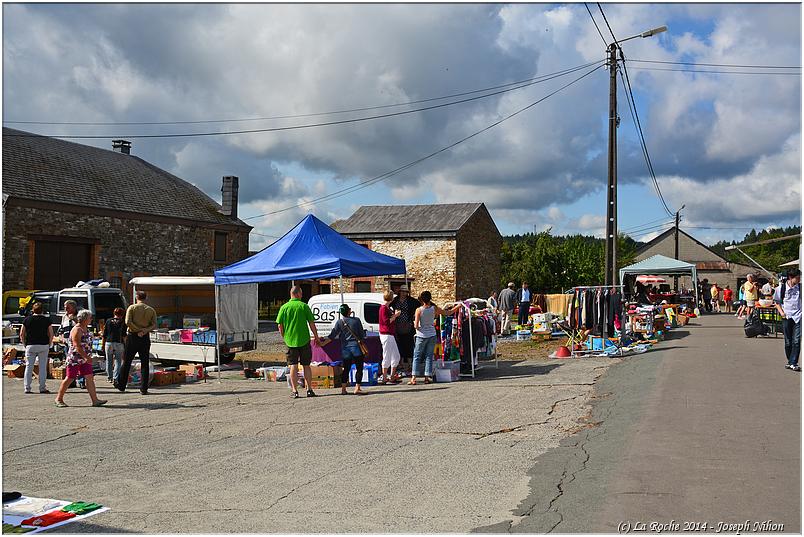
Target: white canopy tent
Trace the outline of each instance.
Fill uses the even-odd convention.
[[[696,307],[699,302],[697,280],[697,270],[695,265],[661,255],[655,255],[651,257],[623,268],[619,270],[620,282],[624,281],[625,275],[688,275],[691,277],[696,299]]]

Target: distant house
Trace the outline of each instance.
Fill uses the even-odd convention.
[[[116,140],[112,151],[4,128],[2,154],[3,159],[2,184],[4,218],[3,257],[3,289],[59,289],[83,280],[105,278],[113,285],[125,288],[130,278],[140,275],[211,275],[214,270],[247,256],[250,226],[237,218],[238,177],[223,177],[222,206],[193,185],[130,154],[130,142]]]
[[[474,297],[485,298],[500,286],[500,253],[503,239],[484,203],[464,203],[462,204],[370,206],[362,206],[348,219],[335,222],[331,226],[343,235],[377,252],[405,259],[412,296],[429,289],[438,305],[446,301]],[[387,277],[361,278],[344,282],[349,292],[382,291],[390,287],[395,290],[405,281],[404,275],[394,275]],[[337,292],[338,282],[332,281],[332,291]]]
[[[696,265],[699,280],[707,279],[711,283],[717,283],[719,287],[724,288],[727,284],[733,290],[746,281],[746,274],[751,273],[757,273],[758,269],[752,266],[730,262],[690,235],[679,229],[679,259]],[[640,261],[657,254],[663,255],[671,258],[675,258],[675,228],[670,228],[637,250],[635,261]]]

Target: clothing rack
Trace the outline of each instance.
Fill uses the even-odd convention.
[[[608,339],[608,322],[603,322],[600,337],[602,338],[601,351],[596,351],[591,349],[587,350],[581,350],[577,351],[573,348],[570,349],[570,353],[571,357],[575,357],[579,355],[587,354],[591,353],[604,352],[606,348],[606,342]],[[581,286],[574,286],[572,290],[574,296],[579,290],[608,289],[617,289],[624,294],[624,284],[613,284],[609,285]],[[604,301],[603,308],[603,318],[608,320],[608,310],[609,306],[608,301]],[[621,346],[617,344],[620,356],[622,353]]]

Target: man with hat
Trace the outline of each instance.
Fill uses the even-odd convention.
[[[412,361],[415,341],[415,336],[413,324],[416,309],[420,306],[419,301],[411,297],[408,286],[406,285],[401,285],[398,290],[398,294],[391,303],[390,306],[395,312],[399,312],[396,322],[396,332],[395,336],[402,363],[410,365]]]
[[[514,289],[515,285],[514,282],[509,282],[506,288],[501,291],[498,298],[499,308],[501,311],[501,330],[502,334],[510,334],[510,328],[511,318],[513,314],[516,295]]]

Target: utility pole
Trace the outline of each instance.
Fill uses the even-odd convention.
[[[609,115],[608,171],[607,207],[605,255],[605,286],[617,285],[618,281],[617,264],[617,136],[617,128],[619,121],[617,114],[617,60],[616,55],[618,46],[616,42],[610,44],[608,48],[609,56],[610,84]]]
[[[617,254],[617,240],[618,236],[617,225],[617,129],[619,122],[617,111],[617,52],[620,48],[620,44],[626,41],[637,38],[646,38],[667,31],[666,25],[633,36],[612,42],[607,48],[610,77],[609,124],[607,207],[604,282],[606,286],[618,285]]]
[[[679,218],[680,210],[675,213],[675,259],[679,261]],[[674,276],[674,290],[677,294],[679,289],[678,285],[679,281],[678,276]],[[693,284],[697,284],[697,282],[693,282]]]

